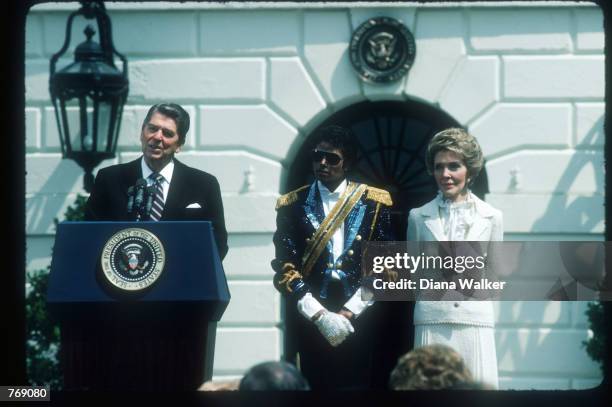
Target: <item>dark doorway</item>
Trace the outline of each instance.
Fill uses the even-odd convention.
[[[319,125],[321,127],[332,124],[336,124],[349,128],[355,133],[358,150],[358,164],[351,175],[351,179],[388,190],[393,197],[393,223],[397,240],[404,240],[409,209],[420,206],[433,199],[437,190],[433,177],[426,172],[425,155],[428,142],[437,132],[450,127],[463,127],[455,120],[443,111],[431,106],[413,101],[394,101],[372,102],[367,101],[350,106],[336,113]],[[293,164],[290,169],[286,192],[313,182],[311,166],[308,153],[310,146],[306,141],[299,151]],[[484,168],[472,187],[473,192],[482,199],[488,189],[486,172]]]
[[[463,127],[445,112],[432,106],[414,101],[391,101],[371,102],[367,101],[350,106],[334,114],[318,126],[336,124],[349,128],[354,132],[358,149],[357,164],[349,178],[385,189],[391,193],[393,199],[392,216],[392,226],[397,240],[405,240],[408,214],[410,209],[421,206],[435,197],[437,188],[433,177],[427,173],[425,162],[426,149],[430,140],[437,132],[450,127]],[[376,374],[380,375],[379,388],[386,388],[388,377],[398,358],[412,348],[414,333],[412,323],[413,303],[401,302],[383,302],[377,304],[378,328],[383,334],[374,346],[382,351],[377,353]],[[309,151],[311,146],[308,139],[300,148],[290,169],[284,193],[313,182]],[[292,337],[294,321],[289,316],[296,313],[288,313],[283,309],[285,328],[284,358],[292,362],[296,360],[295,338]],[[482,199],[488,191],[487,177],[484,168],[472,186],[472,191]]]

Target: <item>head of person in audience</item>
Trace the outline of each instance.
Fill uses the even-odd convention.
[[[307,381],[294,365],[281,361],[270,361],[258,364],[250,368],[241,380],[239,386],[239,390],[260,390],[264,391],[287,390],[311,390]]]
[[[389,387],[393,390],[424,390],[447,389],[451,388],[459,383],[472,382],[473,378],[462,357],[453,349],[444,345],[430,345],[417,348],[400,357],[390,376]]]
[[[210,380],[205,382],[199,389],[201,391],[233,391],[238,390],[239,383],[239,379],[232,379],[230,380],[222,380],[216,381]]]

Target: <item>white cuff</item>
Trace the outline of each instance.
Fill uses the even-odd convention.
[[[311,320],[314,315],[321,310],[325,309],[312,295],[309,291],[302,298],[297,301],[297,309],[303,316],[309,320]]]
[[[353,313],[355,318],[356,318],[366,309],[375,302],[372,300],[365,301],[361,299],[361,286],[355,293],[344,305],[344,307]]]

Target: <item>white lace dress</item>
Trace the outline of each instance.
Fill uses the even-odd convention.
[[[443,344],[451,347],[463,356],[465,363],[472,373],[475,380],[498,388],[498,376],[496,350],[494,332],[493,306],[490,301],[465,301],[461,302],[443,301],[417,301],[415,308],[415,347],[436,344]],[[459,203],[453,203],[444,199],[441,194],[427,205],[436,204],[442,233],[446,240],[453,241],[464,241],[475,219],[479,217],[478,207],[483,205],[492,208],[469,192],[466,201]],[[409,221],[418,222],[419,216],[412,217]]]

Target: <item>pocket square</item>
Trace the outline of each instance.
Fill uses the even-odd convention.
[[[196,202],[197,203],[192,203],[186,206],[187,209],[196,208],[201,208],[201,205],[200,204]]]

